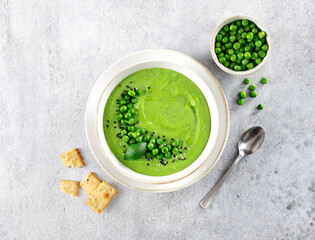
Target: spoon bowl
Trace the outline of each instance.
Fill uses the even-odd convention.
[[[259,126],[256,126],[249,129],[241,136],[239,140],[238,145],[239,154],[243,156],[252,154],[253,153],[257,151],[261,146],[265,138],[265,132],[263,128]]]

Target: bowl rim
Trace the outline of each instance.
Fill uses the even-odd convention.
[[[241,76],[249,75],[254,73],[261,69],[265,64],[269,58],[271,53],[272,45],[271,36],[269,32],[265,26],[258,20],[250,16],[244,15],[235,15],[233,16],[228,18],[222,21],[215,29],[212,34],[210,44],[210,51],[213,59],[219,68],[228,73],[232,75]],[[214,50],[215,48],[215,40],[216,36],[221,29],[227,24],[228,24],[237,20],[241,20],[242,19],[247,19],[255,23],[261,30],[265,31],[267,35],[266,40],[268,44],[268,49],[267,53],[262,62],[252,69],[244,71],[235,71],[228,68],[219,62]]]
[[[189,186],[197,181],[207,174],[213,168],[220,158],[227,142],[229,132],[230,120],[230,116],[227,101],[220,85],[210,71],[195,59],[185,54],[171,50],[163,49],[148,49],[129,54],[113,63],[113,64],[104,71],[95,83],[88,98],[85,115],[85,127],[88,144],[96,160],[99,164],[109,175],[122,184],[136,190],[146,192],[169,192],[178,190]],[[101,147],[96,140],[97,130],[95,124],[95,116],[97,111],[96,107],[99,99],[99,94],[104,90],[100,87],[104,84],[100,81],[104,76],[112,78],[117,74],[114,73],[121,69],[121,65],[125,66],[128,61],[139,61],[146,58],[178,59],[176,60],[181,63],[199,73],[202,78],[206,79],[207,84],[213,93],[218,104],[220,121],[222,121],[222,125],[219,126],[219,132],[218,143],[210,156],[212,160],[207,159],[200,167],[190,174],[185,177],[174,182],[159,184],[152,184],[128,178],[120,173],[114,168],[108,164],[109,161],[102,151]]]

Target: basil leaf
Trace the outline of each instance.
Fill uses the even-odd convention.
[[[125,160],[135,160],[140,158],[145,155],[145,154],[147,150],[147,143],[145,142],[141,142],[139,143],[138,143],[130,145],[125,154],[124,159]]]

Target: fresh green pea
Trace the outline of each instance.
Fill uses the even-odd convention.
[[[176,139],[174,139],[171,143],[172,146],[175,147],[179,146],[179,141]]]
[[[252,48],[256,47],[255,46],[254,42],[250,42],[248,45]]]
[[[127,131],[126,130],[122,130],[120,134],[122,136],[127,135]]]
[[[135,91],[136,95],[139,96],[141,95],[142,91],[141,90],[137,88]]]
[[[250,79],[248,78],[247,77],[244,81],[245,84],[249,84],[250,83]]]
[[[245,65],[241,65],[243,64],[239,65],[241,66],[241,71],[244,71],[246,69]]]
[[[255,47],[255,51],[258,52],[260,51],[260,48],[259,47]]]
[[[135,119],[134,118],[130,118],[128,121],[129,126],[130,125],[134,125],[135,123]]]
[[[244,100],[242,99],[240,99],[237,101],[238,105],[243,105],[244,104]]]
[[[243,39],[240,39],[239,42],[241,45],[245,45],[246,43],[247,42]]]
[[[123,129],[127,129],[127,124],[122,124],[121,127]]]
[[[264,44],[261,48],[261,50],[266,52],[267,50],[268,52],[268,47],[269,49],[268,45]]]
[[[168,149],[168,151],[171,151],[172,147],[170,144],[167,144],[166,146]]]
[[[221,36],[223,35],[219,34],[216,36],[216,41],[221,42],[223,37]]]
[[[220,42],[216,42],[215,45],[216,48],[220,48],[221,47],[221,43]]]
[[[250,23],[249,27],[250,25],[250,28],[255,28],[257,26],[253,23]]]
[[[148,134],[144,136],[143,140],[146,142],[148,142],[150,139],[150,135]]]
[[[237,59],[235,63],[238,65],[241,64],[241,59]]]
[[[237,30],[237,26],[233,24],[231,24],[230,27],[230,31],[236,31]]]
[[[251,58],[252,60],[256,60],[258,57],[258,53],[256,52],[252,52],[251,54]]]
[[[158,149],[160,150],[164,147],[165,147],[166,144],[165,144],[161,143],[163,144],[158,145]]]
[[[226,49],[231,49],[232,47],[232,43],[226,43],[225,45]]]
[[[229,67],[230,63],[230,61],[229,63],[228,61],[224,63],[225,68],[226,67]]]
[[[222,43],[224,44],[228,42],[229,40],[229,39],[226,35],[224,38],[223,36]]]
[[[233,63],[234,62],[237,60],[237,57],[234,53],[233,55],[231,55],[230,59]]]
[[[161,138],[157,138],[159,139],[156,139],[156,143],[159,145],[163,143],[163,140]]]
[[[240,93],[239,91],[239,96],[241,99],[245,99],[246,97],[246,92],[245,91],[241,91]]]
[[[247,33],[247,36],[246,37],[248,42],[252,41],[254,37],[254,34],[251,32]]]
[[[237,32],[239,32],[237,33],[241,35],[244,31],[244,28],[241,27]]]
[[[153,138],[151,138],[150,141],[150,143],[155,144],[156,142],[157,141]]]
[[[234,69],[234,66],[237,65],[233,62],[232,62],[229,67],[230,69]],[[236,61],[236,57],[235,55],[235,59]]]
[[[127,94],[125,95],[124,96],[125,101],[126,100],[130,100],[131,97]]]
[[[120,105],[125,105],[126,104],[126,100],[125,99],[121,99],[120,101]]]
[[[130,108],[128,109],[128,113],[132,113],[130,114],[134,115],[136,111],[134,110],[136,109]]]
[[[244,49],[246,51],[244,52],[249,52],[251,48],[249,45],[246,45]]]
[[[257,93],[253,91],[253,92],[250,93],[250,97],[254,98],[257,97]]]
[[[263,44],[266,43],[266,38],[262,38],[260,39]]]
[[[224,31],[227,32],[228,32],[230,28],[229,29],[229,25],[225,25],[223,28]]]
[[[123,113],[127,111],[127,107],[124,105],[120,107],[120,112]]]
[[[219,54],[217,54],[218,58],[223,57],[224,57],[224,53],[222,52]]]
[[[238,50],[242,53],[244,53],[245,52],[244,47],[242,47]]]
[[[259,40],[258,36],[256,35],[254,35],[253,41],[255,42]]]
[[[242,65],[246,66],[249,62],[249,60],[248,59],[244,59],[241,61]]]
[[[128,134],[127,134],[129,138],[132,138],[133,136],[133,132],[128,132]]]
[[[137,141],[133,138],[129,140],[129,143],[130,145],[136,142]]]
[[[165,154],[166,153],[169,151],[167,147],[163,147],[161,150],[161,152]]]
[[[225,31],[221,30],[220,29],[219,34],[221,34],[223,36],[226,34]]]
[[[132,114],[131,113],[127,113],[123,116],[127,119],[128,119],[132,118]]]
[[[133,126],[128,126],[127,130],[130,132],[134,132],[135,131],[135,127]]]
[[[135,137],[135,139],[140,136],[140,133],[138,132],[133,132],[132,135],[134,139]]]
[[[236,26],[241,27],[242,26],[241,21],[242,20],[237,20],[235,24]]]
[[[232,43],[236,41],[236,37],[233,35],[229,37],[230,42],[232,42]]]
[[[258,32],[258,30],[255,26],[253,29],[252,27],[252,32],[255,34],[259,33]]]
[[[242,39],[240,34],[237,34],[236,37],[237,42],[238,41]]]
[[[173,156],[172,155],[170,152],[167,152],[165,155],[166,158],[169,159]]]
[[[145,130],[143,128],[139,128],[138,127],[137,132],[141,135],[145,134]]]
[[[136,95],[134,91],[130,89],[131,90],[127,90],[129,91],[127,92],[129,96],[134,97]]]
[[[256,88],[257,87],[253,84],[252,83],[249,87],[249,90],[254,91]]]
[[[233,49],[229,49],[228,52],[228,54],[233,55],[234,54],[234,50]]]
[[[148,145],[148,149],[151,150],[153,150],[155,146],[154,145],[153,143],[149,143]]]
[[[122,139],[124,142],[128,142],[129,141],[129,137],[125,135],[125,136],[122,137]]]
[[[254,68],[254,64],[251,62],[245,66],[249,69],[250,69]]]
[[[237,34],[236,30],[234,31],[230,31],[229,34],[232,35],[236,35]]]
[[[136,142],[142,142],[143,138],[144,137],[140,136],[136,138]]]
[[[218,54],[222,52],[221,49],[222,48],[215,48],[215,53]]]
[[[246,59],[250,59],[251,57],[251,53],[249,52],[245,52],[244,55],[245,60]]]
[[[245,32],[244,31],[241,35],[242,39],[245,39],[247,37],[247,33]]]
[[[241,52],[240,51],[237,55],[238,60],[239,59],[242,59],[244,54]]]
[[[259,104],[257,108],[260,110],[264,109],[264,106],[261,104]]]
[[[127,106],[127,108],[132,108],[133,106],[133,104],[132,103],[128,103]],[[128,96],[129,96],[129,95],[128,94]]]
[[[241,46],[242,45],[238,42],[237,42],[233,44],[233,48],[235,49],[239,49]]]
[[[164,158],[164,154],[161,153],[157,155],[157,159],[162,160]]]
[[[177,155],[179,151],[178,148],[177,149],[176,147],[172,149],[172,151],[173,155]]]
[[[250,31],[250,27],[249,26],[245,26],[244,28],[245,32],[249,32]]]
[[[219,60],[220,63],[224,64],[226,62],[226,58],[224,57],[220,57]]]
[[[159,150],[155,148],[152,150],[153,157],[154,156],[156,156],[159,152]]]
[[[258,33],[258,37],[260,38],[264,38],[266,35],[267,34],[263,31],[262,31]]]
[[[258,53],[258,54],[260,58],[264,58],[266,55],[267,54],[263,51],[261,49]]]
[[[229,54],[225,54],[224,56],[228,62],[229,59],[230,61],[230,55]]]
[[[242,21],[242,25],[245,26],[247,26],[249,22],[248,21],[247,19],[243,19]]]
[[[116,116],[117,121],[118,120],[121,120],[123,117],[124,116],[120,113],[119,112]]]
[[[123,119],[120,121],[122,125],[127,124],[127,120]]]
[[[255,61],[255,62],[257,65],[261,63],[262,61],[262,59],[261,58],[257,58]]]
[[[134,104],[138,102],[138,99],[137,98],[133,98],[132,97],[131,102]]]
[[[262,46],[262,42],[259,40],[255,42],[255,46],[260,48]]]
[[[235,71],[241,71],[241,66],[239,65],[235,65],[234,68]]]
[[[261,83],[266,84],[268,81],[264,76],[261,80]]]
[[[147,158],[149,159],[153,157],[152,153],[151,152],[147,152],[146,155]]]

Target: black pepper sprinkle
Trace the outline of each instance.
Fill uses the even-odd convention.
[[[175,162],[175,158],[172,162],[174,163]]]
[[[150,89],[150,87],[147,88]]]
[[[173,141],[173,138],[170,139]]]
[[[109,120],[106,121],[109,122]]]
[[[116,121],[113,122],[116,123]]]
[[[165,138],[164,134],[163,137],[164,138]]]
[[[117,113],[119,110],[116,110]]]
[[[132,82],[131,80],[130,85]]]
[[[160,138],[160,136],[156,137],[159,138]]]
[[[106,126],[109,127],[109,125]]]
[[[147,166],[149,166],[149,163],[147,163]]]
[[[130,88],[130,86],[125,86],[128,88]]]
[[[123,145],[123,147],[126,147],[126,145]]]
[[[163,141],[166,141],[166,139],[163,139]]]
[[[86,180],[89,181],[89,179]]]
[[[125,154],[126,152],[127,151],[122,152]]]
[[[187,150],[187,147],[183,148]]]
[[[121,85],[118,86],[121,87]]]
[[[116,128],[116,126],[113,127]]]

